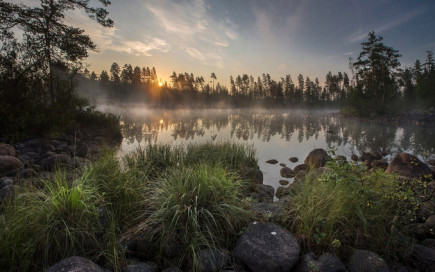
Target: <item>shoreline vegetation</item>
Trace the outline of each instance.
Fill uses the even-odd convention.
[[[382,166],[372,168],[367,154],[361,156],[360,162],[346,162],[332,151],[315,150],[308,155],[305,163],[286,174],[296,176],[294,181],[281,192],[279,202],[273,202],[274,191],[272,186],[263,185],[262,175],[252,146],[221,142],[174,147],[170,145],[149,145],[119,159],[114,152],[107,149],[101,152],[99,158],[75,168],[60,163],[50,172],[42,172],[32,178],[16,177],[11,185],[7,178],[1,178],[2,189],[12,185],[14,189],[0,205],[0,266],[8,271],[43,271],[58,262],[57,269],[70,262],[90,268],[89,260],[111,271],[132,271],[133,267],[148,267],[149,271],[159,271],[176,267],[184,271],[219,271],[223,270],[282,271],[277,267],[284,265],[285,269],[302,269],[306,266],[322,267],[322,262],[333,261],[336,268],[351,268],[361,264],[393,269],[406,268],[412,271],[428,271],[434,264],[429,243],[434,236],[431,223],[435,215],[434,183],[428,166],[410,154],[402,153],[390,162],[389,170]],[[276,239],[260,232],[271,230],[282,238]],[[276,260],[267,265],[256,263],[255,259]],[[290,244],[280,245],[281,239],[289,239]],[[66,259],[73,256],[80,256],[87,259]]]

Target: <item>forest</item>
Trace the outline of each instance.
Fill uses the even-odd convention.
[[[391,47],[384,45],[382,37],[370,31],[367,41],[362,43],[362,50],[356,61],[350,60],[351,76],[342,71],[334,74],[329,71],[321,85],[319,78],[313,80],[300,74],[293,79],[289,73],[276,81],[268,72],[256,77],[247,74],[230,76],[230,87],[214,81],[218,79],[214,72],[209,77],[199,76],[186,72],[178,73],[174,71],[170,77],[171,82],[160,83],[156,68],[142,67],[126,64],[121,67],[117,62],[113,63],[108,71],[104,70],[98,75],[85,69],[78,75],[81,86],[86,86],[84,94],[92,99],[105,98],[105,103],[119,103],[140,102],[157,108],[253,107],[310,108],[340,108],[345,115],[353,116],[374,117],[396,112],[418,109],[428,109],[435,106],[435,99],[431,94],[435,93],[435,78],[433,52],[428,50],[425,61],[416,60],[413,67],[401,68],[399,52]]]

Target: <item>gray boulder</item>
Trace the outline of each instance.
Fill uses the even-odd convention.
[[[424,163],[420,161],[417,157],[408,153],[403,152],[395,156],[387,168],[385,173],[396,173],[402,176],[413,178],[419,178],[426,175],[431,175],[431,171],[429,167]]]
[[[0,175],[24,167],[24,164],[17,158],[13,156],[7,155],[3,155],[5,156],[0,156]]]
[[[109,271],[99,266],[93,262],[89,260],[82,257],[74,256],[62,260],[49,268],[44,272],[61,272],[59,271],[66,272],[109,272]]]
[[[1,144],[0,147],[0,156],[1,156],[7,155],[16,157],[16,152],[15,148],[11,145],[7,144]]]
[[[233,252],[234,257],[239,261],[249,267],[252,272],[261,272],[265,271],[274,272],[285,272],[290,271],[297,262],[299,258],[300,250],[300,246],[296,237],[292,235],[289,231],[276,224],[267,222],[263,223],[258,223],[254,222],[248,226],[247,230],[243,234],[238,240],[235,248]]]
[[[317,259],[314,254],[310,253],[302,256],[299,262],[297,267],[296,272],[314,272],[312,271],[321,272],[345,272],[346,268],[343,264],[338,257],[332,254],[328,253],[323,254],[320,258]]]
[[[421,245],[418,244],[414,246],[412,254],[412,261],[415,266],[421,269],[421,271],[435,271],[435,250],[431,248]]]
[[[387,263],[376,253],[370,251],[364,250],[355,250],[350,259],[349,272],[390,272],[390,269]]]
[[[41,160],[39,163],[44,170],[50,171],[54,170],[57,167],[63,165],[71,165],[72,163],[71,159],[68,155],[64,154],[55,154],[53,155]]]
[[[256,184],[255,187],[255,191],[251,194],[251,198],[259,202],[273,202],[274,192],[275,194],[273,186],[262,184]]]
[[[310,152],[306,158],[304,162],[308,167],[310,170],[314,170],[313,169],[325,166],[328,160],[330,160],[330,157],[324,149],[322,149],[318,148],[320,149],[315,149]]]
[[[127,272],[157,272],[158,268],[156,263],[152,262],[148,262],[146,263],[137,263],[128,265],[125,270]]]
[[[216,272],[221,270],[228,261],[229,259],[228,253],[222,250],[216,249],[204,249],[199,252],[199,262],[203,272]]]
[[[308,165],[304,164],[300,164],[296,166],[295,166],[293,170],[296,174],[302,171],[304,171],[308,170]]]

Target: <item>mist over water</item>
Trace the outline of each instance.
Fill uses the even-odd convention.
[[[158,143],[168,143],[176,145],[184,145],[190,143],[200,143],[212,141],[230,141],[253,145],[256,149],[260,168],[264,174],[264,184],[272,185],[277,189],[282,178],[279,173],[280,168],[279,164],[273,165],[265,163],[266,160],[275,159],[291,168],[302,163],[310,151],[315,148],[334,149],[337,155],[345,155],[349,161],[352,154],[360,155],[364,152],[385,152],[387,161],[396,154],[403,151],[415,154],[422,160],[426,160],[432,157],[435,144],[434,130],[421,127],[411,126],[401,127],[396,125],[361,122],[357,120],[341,118],[331,110],[316,111],[300,110],[267,110],[263,109],[223,110],[210,109],[204,110],[156,110],[137,105],[128,105],[122,106],[108,106],[100,105],[97,109],[120,115],[123,128],[123,139],[119,150],[120,154],[126,154],[140,146]],[[297,157],[300,162],[294,163],[289,161],[289,157]]]

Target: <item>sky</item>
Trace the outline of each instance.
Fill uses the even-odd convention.
[[[109,70],[112,63],[116,62],[122,66],[127,63],[139,67],[155,67],[161,81],[168,81],[173,71],[180,73],[188,72],[209,80],[212,71],[222,84],[229,86],[230,75],[247,74],[256,77],[268,72],[276,81],[290,73],[294,82],[298,75],[309,76],[313,81],[316,76],[322,84],[328,71],[335,73],[340,71],[349,73],[349,58],[356,60],[361,50],[361,42],[366,41],[369,30],[384,38],[384,44],[398,50],[403,56],[399,59],[403,67],[411,67],[417,58],[424,62],[427,50],[435,51],[435,0],[429,0],[112,0],[112,4],[106,8],[110,12],[109,16],[115,23],[114,28],[105,28],[88,18],[84,11],[75,11],[67,15],[66,20],[84,29],[97,45],[97,51],[91,53],[86,61],[89,70],[94,71],[98,74],[103,70]],[[20,1],[27,4],[35,0]]]

